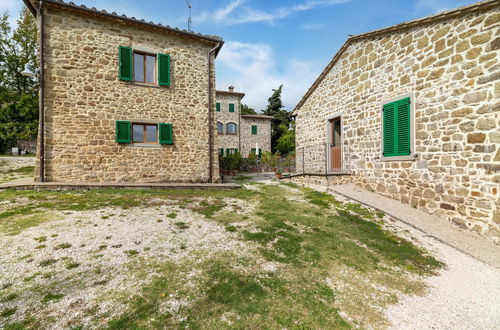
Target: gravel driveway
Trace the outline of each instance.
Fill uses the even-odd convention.
[[[430,277],[425,280],[429,287],[429,293],[424,296],[401,296],[398,304],[388,307],[387,316],[393,325],[391,329],[500,329],[500,270],[475,259],[453,248],[425,235],[421,232],[400,222],[395,222],[393,227],[401,234],[406,233],[407,236],[411,236],[421,245],[431,251],[437,258],[445,263],[447,267],[439,272],[438,276]]]

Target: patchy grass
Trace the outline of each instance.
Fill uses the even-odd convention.
[[[50,266],[54,264],[59,260],[51,258],[50,259],[46,259],[40,262],[39,265],[42,267],[46,267]]]
[[[0,213],[0,232],[14,235],[44,222],[25,219],[39,217],[51,211],[87,211],[107,208],[96,213],[98,218],[107,219],[110,224],[109,231],[82,250],[84,267],[69,257],[80,244],[69,239],[40,232],[32,239],[51,246],[67,255],[55,259],[45,254],[42,261],[37,253],[49,253],[53,249],[26,251],[33,254],[18,262],[32,262],[46,268],[44,273],[28,273],[23,283],[28,287],[38,287],[35,298],[46,306],[71,294],[69,287],[78,287],[79,279],[85,277],[92,287],[106,288],[115,278],[106,273],[105,261],[112,257],[124,258],[125,266],[111,271],[125,278],[124,284],[117,286],[112,295],[98,297],[92,311],[86,311],[72,325],[87,328],[106,326],[110,329],[193,328],[223,329],[232,328],[320,329],[365,328],[382,328],[387,326],[383,313],[384,306],[396,303],[399,294],[421,294],[426,290],[419,276],[430,276],[443,266],[440,262],[410,242],[384,230],[382,224],[384,214],[354,203],[341,203],[328,194],[286,183],[278,185],[259,184],[259,190],[208,191],[110,190],[57,192],[2,191],[0,197],[14,201],[11,208]],[[112,238],[113,226],[127,225],[123,217],[111,215],[109,208],[145,207],[150,211],[164,206],[169,208],[152,214],[150,225],[162,218],[177,219],[169,222],[166,242],[176,235],[184,239],[176,241],[170,251],[175,256],[170,259],[152,242],[142,240],[146,246],[126,245],[125,241],[104,241]],[[194,250],[185,237],[198,228],[195,220],[183,218],[185,211],[175,213],[168,207],[188,209],[197,213],[227,236],[249,249],[245,257],[223,251],[206,254]],[[33,327],[50,328],[56,321],[46,317],[14,320],[4,328]],[[222,208],[232,207],[226,198],[252,202],[252,208],[232,212]],[[118,303],[125,305],[119,308],[120,313],[100,312],[100,304]],[[23,304],[18,295],[9,304]],[[139,285],[137,291],[129,292],[132,283]],[[299,198],[291,200],[289,194],[296,194]],[[45,278],[50,285],[39,285]],[[1,298],[8,299],[9,290]],[[31,310],[29,315],[41,315]],[[64,277],[58,276],[61,269]],[[93,264],[92,271],[86,271]]]
[[[34,166],[23,166],[23,167],[12,169],[2,172],[8,174],[12,173],[29,175],[33,175],[34,173]]]
[[[62,243],[57,245],[54,248],[55,250],[66,249],[71,247],[73,245],[69,243]]]
[[[188,229],[190,227],[187,223],[183,222],[176,222],[175,225],[178,229]]]
[[[22,211],[17,212],[13,211],[0,213],[0,233],[4,233],[12,236],[16,235],[25,230],[29,228],[34,227],[46,222],[51,221],[57,218],[51,213],[41,213],[33,215],[21,215]],[[39,238],[34,239],[40,242],[44,242],[46,238],[39,237]],[[7,214],[6,216],[2,218],[2,214]],[[28,213],[31,211],[29,209]]]
[[[59,301],[60,300],[64,297],[64,294],[56,293],[57,294],[51,293],[47,293],[49,294],[44,295],[43,299],[41,301],[42,303],[55,302]]]
[[[126,253],[125,254],[130,257],[131,257],[135,256],[139,254],[139,251],[135,250],[128,250],[124,252]]]
[[[17,310],[17,308],[13,307],[15,308],[7,308],[3,309],[0,313],[0,317],[2,317],[6,318],[12,316],[10,315],[14,315]]]
[[[237,181],[242,182],[248,181],[252,179],[252,177],[243,175],[239,175],[239,176],[233,178],[233,180]]]

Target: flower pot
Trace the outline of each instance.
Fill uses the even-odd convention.
[[[275,173],[275,178],[277,179],[281,179],[282,177],[282,173]]]

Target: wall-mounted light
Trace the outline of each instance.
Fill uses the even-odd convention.
[[[37,70],[33,71],[31,67],[27,62],[24,69],[21,73],[21,75],[34,78],[39,76],[39,70]]]

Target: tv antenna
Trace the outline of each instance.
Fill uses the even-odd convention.
[[[191,4],[191,0],[186,0],[187,5],[189,9],[188,27],[188,31],[192,32],[191,31],[191,22],[192,24],[191,15],[191,11],[192,7]]]

